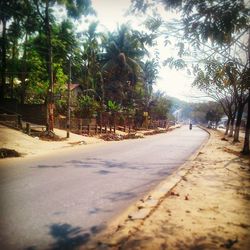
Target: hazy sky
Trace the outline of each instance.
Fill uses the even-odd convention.
[[[104,31],[106,27],[108,30],[112,31],[116,29],[118,24],[126,23],[127,21],[131,21],[131,26],[133,29],[137,29],[141,30],[143,28],[141,24],[143,17],[136,16],[125,16],[126,11],[130,4],[130,0],[92,0],[93,6],[97,13],[97,18],[99,22],[100,28]],[[154,89],[164,91],[167,95],[174,96],[186,101],[197,101],[197,98],[192,98],[200,95],[200,93],[196,90],[190,87],[193,80],[194,79],[186,74],[185,70],[181,71],[172,70],[167,67],[162,66],[160,70],[159,78],[156,85]],[[162,61],[170,56],[175,54],[176,51],[173,50],[173,48],[165,47],[159,42],[158,48],[161,62]],[[173,13],[168,13],[162,8],[160,8],[159,11],[165,19],[176,15]],[[94,18],[88,18],[89,22]],[[86,16],[84,19],[86,20]]]

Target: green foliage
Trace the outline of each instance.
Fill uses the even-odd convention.
[[[121,106],[114,101],[110,100],[109,99],[107,105],[108,111],[109,111],[113,113],[117,112],[121,110]]]
[[[0,47],[6,57],[5,66],[2,58],[1,63],[1,69],[2,77],[12,84],[6,93],[4,97],[13,97],[23,103],[47,103],[51,100],[48,95],[49,91],[53,86],[53,94],[62,98],[55,98],[56,112],[65,114],[67,99],[67,83],[69,79],[69,74],[71,70],[71,82],[80,84],[80,89],[86,94],[74,98],[72,105],[76,110],[75,115],[91,118],[96,112],[109,111],[113,113],[121,111],[133,116],[137,112],[142,112],[146,110],[151,110],[155,117],[165,117],[169,110],[167,100],[162,97],[157,99],[153,94],[153,85],[157,82],[159,64],[158,59],[145,60],[148,54],[147,48],[154,45],[158,30],[163,22],[159,17],[149,19],[144,23],[148,28],[147,32],[140,32],[131,28],[128,24],[119,26],[116,31],[105,34],[98,32],[98,22],[91,23],[85,32],[77,33],[73,19],[77,19],[82,15],[93,14],[90,0],[81,0],[77,1],[65,0],[45,1],[41,0],[27,1],[20,0],[16,1],[5,1],[0,3],[1,10],[6,11],[0,19],[2,24],[6,19],[6,36],[1,38],[1,44],[6,48]],[[54,11],[56,3],[67,11],[67,17],[63,20],[57,20]],[[1,79],[1,88],[3,82]]]
[[[193,122],[198,123],[207,124],[208,121],[210,121],[218,123],[221,118],[224,114],[224,111],[220,103],[211,101],[210,102],[194,103],[179,102],[179,100],[173,99],[172,102],[173,102],[173,106],[177,106],[177,110],[180,112],[179,119],[184,120],[182,121],[187,121],[191,120]]]
[[[218,110],[209,110],[208,112],[207,110],[206,116],[206,120],[209,121],[216,122],[217,124],[220,120],[223,114],[223,111],[221,115],[221,112],[220,114]]]
[[[43,59],[40,56],[36,50],[31,49],[28,53],[29,60],[26,63],[26,69],[30,72],[26,74],[27,80],[25,81],[25,85],[22,85],[22,88],[25,88],[26,95],[25,102],[28,103],[44,103],[44,102],[46,98],[48,86],[48,81],[46,69]]]
[[[149,107],[149,112],[150,116],[154,119],[166,119],[168,118],[168,114],[171,108],[172,103],[171,102],[164,94],[160,92],[156,92],[153,97],[153,99],[150,104]]]
[[[98,57],[101,48],[99,43],[98,42],[99,37],[100,38],[101,34],[97,32],[98,23],[96,22],[90,24],[87,31],[83,33],[83,50],[82,57],[84,61],[85,68],[84,77],[84,82],[87,88],[91,88],[97,91],[97,86],[100,81],[101,67]]]
[[[148,29],[153,32],[157,31],[161,26],[163,22],[163,20],[159,17],[148,17],[144,23],[144,24],[146,27]]]
[[[227,43],[227,44],[231,42],[233,38],[232,34],[245,29],[249,26],[249,8],[247,8],[244,0],[229,0],[231,1],[217,0],[164,0],[160,2],[168,9],[176,9],[182,13],[182,22],[184,26],[185,33],[185,37],[192,41],[196,40],[196,42],[207,41],[210,39],[212,42],[216,42],[220,44]],[[152,1],[150,6],[146,0],[132,0],[132,9],[135,11],[140,11],[145,12],[150,7],[159,3],[157,0]]]
[[[91,5],[91,0],[79,0],[75,1],[69,0],[58,0],[58,3],[61,4],[65,4],[68,13],[68,17],[69,16],[75,19],[79,19],[81,16],[82,15],[95,14],[95,12]]]
[[[54,88],[54,92],[55,94],[59,93],[65,89],[66,87],[66,83],[65,85],[66,81],[67,83],[68,77],[64,72],[61,64],[59,63],[55,63],[53,64],[55,79]]]
[[[152,92],[152,85],[155,81],[158,73],[157,69],[158,65],[156,62],[148,63],[150,62],[143,63],[142,61],[143,57],[147,55],[146,45],[152,44],[153,38],[144,33],[140,33],[132,29],[127,25],[122,25],[118,30],[103,37],[102,43],[105,51],[102,55],[102,62],[104,63],[102,68],[104,83],[105,100],[111,100],[117,102],[126,109],[131,108],[135,108],[135,106],[146,107],[145,103],[146,93]]]
[[[86,95],[82,95],[84,96],[80,96],[78,99],[76,114],[80,117],[87,118],[92,118],[94,114],[98,113],[96,112],[100,109],[100,105],[93,97]]]
[[[187,66],[184,60],[180,58],[178,59],[174,59],[173,57],[169,57],[171,58],[166,59],[163,64],[165,66],[167,66],[168,65],[171,69],[174,68],[178,70],[181,69],[185,68]]]
[[[209,121],[213,122],[218,123],[224,114],[223,108],[222,107],[219,103],[215,102],[209,102],[207,103],[201,103],[193,104],[193,108],[191,118],[192,116],[192,120],[196,122],[205,124]]]

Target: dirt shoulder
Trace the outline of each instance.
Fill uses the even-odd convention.
[[[66,131],[57,129],[54,130],[55,134],[63,140],[57,141],[47,141],[41,140],[37,137],[32,137],[19,131],[12,129],[2,125],[0,125],[0,148],[5,148],[14,150],[21,154],[21,156],[25,157],[41,155],[45,154],[49,152],[65,148],[72,148],[72,147],[103,142],[104,141],[97,138],[92,137],[88,137],[70,133],[70,138],[66,138]]]
[[[201,149],[196,158],[186,163],[184,167],[178,174],[181,175],[180,181],[171,189],[164,188],[164,183],[158,187],[158,192],[166,192],[159,199],[155,198],[156,191],[149,195],[124,214],[101,236],[90,246],[83,248],[92,249],[141,249],[146,250],[169,249],[173,250],[178,249],[234,249],[245,250],[250,249],[250,161],[249,157],[240,157],[241,144],[233,144],[229,141],[221,140],[223,134],[219,131],[210,130],[211,135],[209,140],[205,146]]]
[[[100,139],[100,136],[84,136],[72,133],[70,133],[70,138],[66,138],[66,130],[54,129],[55,135],[61,140],[55,141],[51,140],[49,141],[43,140],[38,137],[33,137],[16,130],[12,129],[0,124],[0,153],[4,153],[6,149],[14,152],[12,154],[13,156],[17,155],[21,155],[23,157],[38,156],[47,154],[52,152],[56,152],[56,150],[66,149],[72,148],[78,146],[82,146],[92,144],[103,143],[107,143],[104,141],[121,140],[126,138],[131,139],[141,138],[147,135],[152,135],[161,132],[169,132],[174,129],[180,127],[179,125],[173,126],[167,129],[152,130],[140,131],[130,134],[120,131],[116,130],[116,135],[110,134],[106,134],[107,138]]]

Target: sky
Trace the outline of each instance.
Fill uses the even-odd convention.
[[[87,17],[88,23],[97,18],[99,22],[99,26],[102,31],[108,30],[111,31],[116,30],[118,25],[130,21],[132,29],[142,30],[143,28],[141,24],[145,17],[133,16],[129,16],[125,14],[130,4],[130,0],[92,0],[93,7],[97,13],[97,17]],[[194,78],[187,74],[185,70],[180,70],[170,69],[166,66],[161,66],[158,80],[154,90],[159,90],[166,93],[167,95],[179,98],[179,99],[190,102],[196,102],[200,100],[200,96],[204,95],[197,90],[191,87],[191,84]],[[175,54],[177,50],[169,47],[165,47],[160,39],[157,47],[160,57],[160,61],[163,62],[167,58]],[[166,12],[163,8],[159,8],[159,12],[164,18],[164,20],[171,18],[175,18],[178,16],[174,13]],[[86,24],[86,16],[83,20],[82,27]]]

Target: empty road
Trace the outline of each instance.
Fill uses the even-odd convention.
[[[151,136],[143,139],[102,143],[95,145],[80,146],[69,150],[64,150],[41,157],[8,159],[0,160],[0,249],[27,249],[31,250],[44,249],[68,249],[74,246],[82,246],[94,235],[105,228],[105,223],[120,213],[127,207],[144,195],[175,170],[193,154],[208,137],[207,133],[195,126],[190,132],[187,125],[168,133]]]

